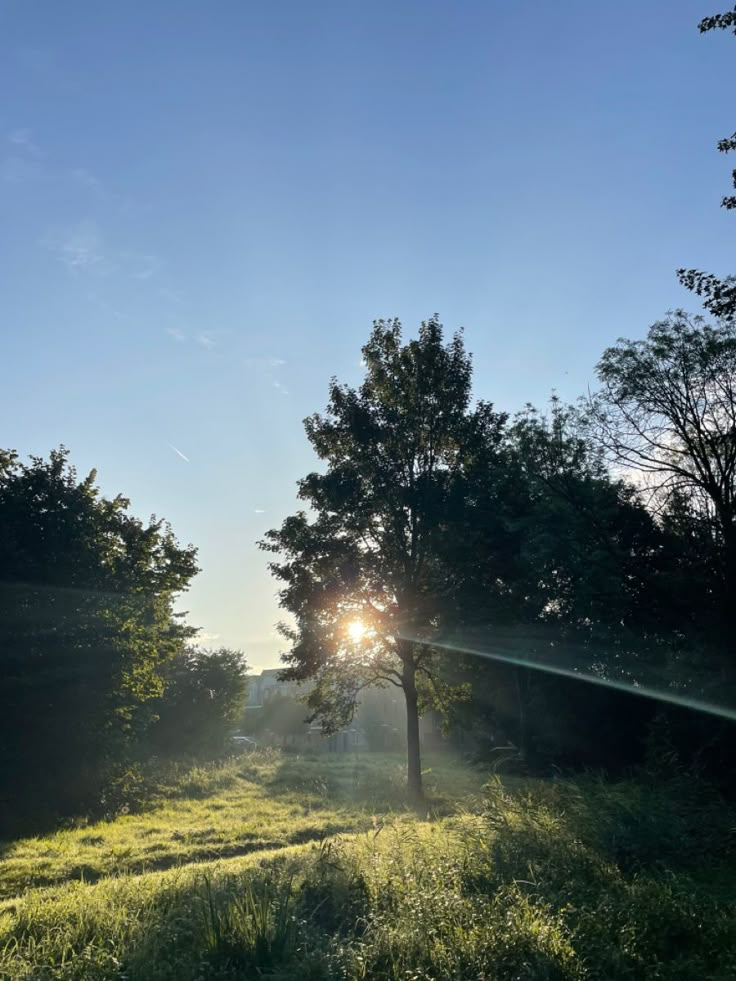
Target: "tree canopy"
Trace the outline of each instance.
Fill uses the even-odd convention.
[[[262,547],[282,557],[270,567],[283,584],[279,602],[295,621],[281,628],[290,645],[284,676],[297,681],[312,680],[308,703],[327,731],[340,727],[351,717],[359,692],[368,685],[394,685],[402,690],[407,704],[410,792],[422,793],[417,723],[420,699],[430,702],[440,696],[433,649],[426,642],[436,630],[451,599],[452,583],[442,556],[464,516],[460,502],[467,496],[466,463],[478,454],[488,453],[498,441],[505,419],[484,402],[472,404],[471,362],[459,333],[446,342],[438,319],[422,323],[417,338],[404,344],[399,321],[377,321],[363,352],[365,379],[357,389],[332,381],[326,414],[310,416],[305,423],[307,437],[325,466],[323,471],[310,473],[299,484],[299,497],[309,505],[311,514],[301,511],[267,534]]]
[[[653,325],[643,341],[622,340],[604,352],[597,369],[602,388],[587,402],[594,436],[616,464],[637,475],[639,489],[650,493],[650,502],[672,529],[674,521],[682,528],[686,515],[714,559],[711,574],[717,591],[720,618],[728,630],[733,623],[731,598],[736,594],[736,326],[728,321],[710,325],[679,312]]]
[[[222,755],[227,749],[228,741],[242,717],[247,689],[247,667],[244,656],[239,652],[224,648],[209,651],[198,647],[187,647],[179,652],[162,667],[161,673],[164,689],[154,706],[156,719],[150,733],[150,743],[154,749],[172,757],[194,757],[212,759]]]
[[[38,787],[38,809],[64,810],[96,801],[107,769],[128,750],[151,720],[153,700],[164,690],[159,667],[175,655],[193,632],[173,610],[174,600],[197,572],[195,548],[180,546],[168,524],[154,517],[145,523],[128,513],[129,501],[120,494],[111,500],[99,494],[95,471],[80,479],[63,448],[23,463],[14,451],[0,453],[0,657],[3,682],[0,698],[0,749],[4,761],[0,794],[8,805],[12,787],[16,813],[19,800],[31,799]]]

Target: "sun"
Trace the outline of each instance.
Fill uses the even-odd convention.
[[[353,620],[348,625],[347,631],[350,638],[353,642],[359,642],[366,635],[366,626],[359,620]]]

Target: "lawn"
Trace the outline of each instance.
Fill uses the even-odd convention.
[[[161,789],[161,798],[148,811],[5,844],[0,875],[0,978],[153,981],[206,979],[403,979],[495,981],[558,979],[731,979],[736,976],[736,868],[733,810],[712,792],[682,776],[612,783],[596,778],[504,782],[444,755],[427,761],[428,806],[417,813],[405,806],[402,760],[389,756],[299,758],[270,752],[187,772]]]
[[[103,876],[139,873],[282,848],[336,834],[370,829],[375,815],[406,811],[403,761],[400,755],[322,756],[301,757],[262,752],[235,759],[219,766],[192,768],[160,790],[157,803],[144,813],[120,815],[113,821],[84,822],[53,834],[22,839],[0,845],[0,901],[16,897],[30,888],[77,880],[91,883]],[[483,782],[483,772],[465,767],[459,769],[442,756],[428,762],[425,776],[431,812],[450,810],[467,795],[479,792]]]

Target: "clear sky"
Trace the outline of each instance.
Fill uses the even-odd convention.
[[[688,264],[720,273],[733,271],[736,219],[718,207],[729,187],[730,161],[715,151],[715,142],[734,131],[736,39],[726,34],[699,36],[698,20],[730,4],[689,0],[291,0],[178,0],[119,3],[0,0],[0,365],[0,445],[41,454],[63,441],[81,471],[95,466],[105,493],[125,492],[139,515],[168,517],[181,540],[199,545],[202,570],[184,604],[210,644],[238,646],[257,667],[277,664],[275,589],[255,540],[295,508],[295,481],[314,465],[300,420],[325,404],[329,377],[358,382],[361,346],[375,317],[401,316],[408,331],[437,310],[449,330],[462,326],[476,365],[476,394],[509,411],[545,399],[553,388],[569,399],[586,389],[602,349],[621,335],[637,336],[670,307],[697,305],[676,283],[675,268]]]

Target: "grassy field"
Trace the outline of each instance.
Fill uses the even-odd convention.
[[[599,779],[503,782],[446,756],[427,761],[428,805],[418,814],[405,806],[402,760],[391,756],[297,758],[265,753],[179,774],[146,812],[3,844],[0,872],[0,978],[144,981],[224,979],[376,979],[497,981],[556,979],[731,979],[736,977],[736,815],[721,800],[682,777],[667,781],[607,783]]]
[[[374,816],[405,811],[403,757],[396,755],[298,757],[267,752],[242,757],[222,765],[190,769],[159,791],[159,801],[143,814],[120,815],[116,820],[86,823],[45,836],[26,838],[0,846],[0,900],[6,900],[35,887],[77,880],[89,883],[109,875],[134,874],[261,852],[321,839],[329,835],[370,829]],[[425,776],[431,810],[436,813],[455,806],[465,796],[479,792],[484,779],[480,771],[455,767],[441,755]]]

